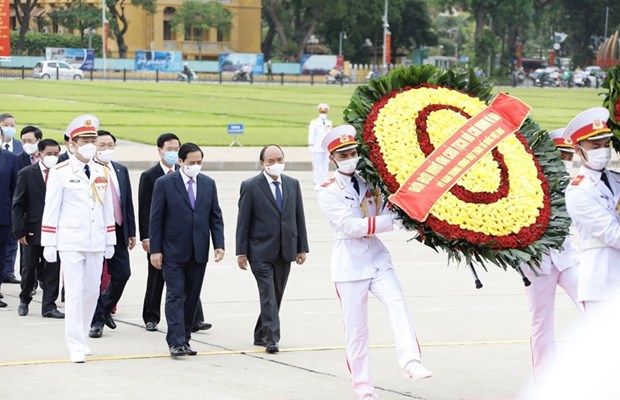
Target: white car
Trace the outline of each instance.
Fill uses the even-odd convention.
[[[65,62],[48,60],[46,61],[41,61],[36,64],[33,70],[33,77],[40,79],[68,79],[79,80],[83,79],[83,71]]]

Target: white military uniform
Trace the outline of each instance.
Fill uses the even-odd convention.
[[[47,184],[44,213],[42,219],[41,245],[45,247],[55,247],[59,253],[64,276],[65,298],[65,339],[70,353],[83,352],[88,349],[87,340],[90,324],[98,301],[104,254],[107,246],[113,246],[116,242],[112,195],[106,168],[92,161],[88,163],[90,174],[89,179],[84,170],[85,164],[72,155],[68,160],[55,166],[50,171]]]
[[[620,175],[607,170],[599,171],[591,170],[582,165],[577,176],[568,187],[566,193],[566,202],[568,211],[579,233],[582,243],[582,255],[580,264],[579,277],[578,297],[579,301],[586,302],[586,312],[588,312],[587,302],[607,301],[620,291],[620,269],[618,265],[620,258],[620,219],[617,208],[620,197]],[[613,194],[601,180],[602,173],[606,174],[612,189]]]
[[[420,361],[420,351],[409,310],[405,302],[400,283],[395,273],[389,252],[376,234],[393,231],[393,213],[384,207],[383,199],[378,193],[374,195],[359,175],[354,175],[358,181],[360,189],[359,196],[353,186],[350,177],[337,172],[333,178],[324,183],[319,191],[319,200],[321,208],[327,215],[331,225],[336,234],[336,239],[332,255],[331,273],[342,307],[345,330],[348,365],[352,375],[353,389],[360,400],[368,396],[376,396],[375,389],[371,381],[368,355],[369,339],[367,319],[368,293],[373,293],[383,304],[389,315],[394,332],[399,366],[403,368],[411,361]]]
[[[332,128],[332,120],[317,118],[310,121],[308,132],[308,140],[309,150],[312,154],[313,180],[315,189],[318,189],[322,183],[326,181],[328,177],[329,163],[329,153],[323,149],[321,145],[326,135]]]

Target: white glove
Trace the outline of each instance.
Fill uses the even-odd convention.
[[[395,229],[406,229],[402,219],[398,218],[399,217],[394,217],[393,221],[393,225]]]
[[[57,262],[57,250],[56,246],[45,246],[43,250],[43,256],[46,261],[50,263],[51,263]]]
[[[114,253],[114,246],[110,245],[108,245],[105,247],[104,258],[106,259],[110,259],[113,257]]]

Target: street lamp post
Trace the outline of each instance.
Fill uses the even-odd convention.
[[[314,46],[318,44],[319,42],[318,38],[317,38],[313,33],[307,41],[308,45],[309,49],[310,47],[310,52],[312,56],[314,52]]]
[[[84,32],[87,36],[88,34],[88,49],[92,49],[92,35],[97,32],[96,31],[94,28],[89,27],[89,28],[84,29]]]
[[[106,57],[107,45],[106,47],[107,41],[107,31],[106,27],[107,23],[106,18],[106,9],[105,11],[106,4],[106,0],[102,0],[102,41],[103,66],[104,80],[106,77],[106,70],[107,66]]]
[[[383,19],[383,55],[382,62],[383,60],[383,65],[386,66],[387,62],[387,40],[386,42],[388,31],[389,26],[388,21],[388,4],[389,0],[385,0],[384,14]]]
[[[347,38],[346,32],[342,31],[339,35],[339,51],[338,55],[341,56],[343,53],[343,39],[346,40]]]

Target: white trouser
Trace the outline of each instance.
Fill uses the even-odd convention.
[[[580,313],[583,314],[583,305],[577,301],[578,277],[577,268],[568,268],[561,271],[553,267],[548,275],[535,275],[528,266],[523,266],[523,271],[532,283],[526,288],[532,321],[531,332],[531,351],[535,377],[542,376],[545,367],[552,365],[555,354],[555,310],[556,288],[559,284],[577,307]]]
[[[399,281],[393,269],[389,269],[378,273],[380,274],[372,279],[347,282],[335,282],[336,287],[341,303],[344,322],[347,359],[348,366],[352,376],[353,389],[358,398],[362,399],[368,395],[376,395],[370,376],[368,349],[369,345],[368,316],[368,293],[372,293],[381,301],[389,315],[394,333],[399,367],[403,368],[409,362],[413,360],[420,361],[420,351],[409,310],[406,304]]]
[[[328,178],[329,160],[329,154],[325,152],[312,152],[313,181],[316,188],[325,182]]]
[[[87,345],[87,339],[90,326],[96,307],[99,295],[104,253],[100,252],[75,252],[59,251],[64,277],[65,299],[65,340],[70,353],[83,350]]]

